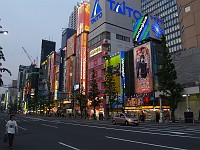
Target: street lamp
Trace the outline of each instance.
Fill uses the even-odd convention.
[[[8,33],[8,31],[0,31],[0,35],[1,34],[7,35]]]

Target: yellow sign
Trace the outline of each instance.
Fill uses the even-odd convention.
[[[92,57],[96,55],[102,51],[102,47],[100,46],[94,49],[95,50],[90,51],[90,57]]]
[[[160,106],[134,106],[132,107],[125,107],[125,110],[130,110],[143,109],[160,109]],[[163,109],[170,109],[170,106],[162,106]]]

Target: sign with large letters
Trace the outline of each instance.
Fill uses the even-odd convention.
[[[142,17],[142,13],[138,10],[133,8],[134,7],[128,6],[127,2],[119,0],[104,0],[106,1],[105,5],[106,5],[105,7],[108,6],[110,11],[114,11],[115,12],[131,18],[133,18],[133,20],[138,20]],[[101,7],[100,1],[105,1],[103,0],[95,0],[95,1],[92,12],[91,17],[91,24],[93,24],[103,17],[103,11],[104,13],[106,12],[102,10],[105,8],[102,6]]]

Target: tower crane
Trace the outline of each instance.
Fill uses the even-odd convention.
[[[37,65],[35,60],[32,56],[31,57],[23,46],[22,48],[23,50],[27,56],[30,61],[32,65]]]

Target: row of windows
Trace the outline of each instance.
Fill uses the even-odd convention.
[[[165,29],[165,35],[169,34],[169,33],[172,33],[176,31],[178,32],[179,31],[180,32],[180,28],[178,24],[174,26],[171,27],[166,29]],[[180,35],[180,33],[178,35]],[[177,30],[179,30],[177,31]],[[166,27],[165,28],[166,28]]]
[[[170,48],[169,47],[169,51],[170,53],[182,50],[182,45],[178,45],[174,46]]]
[[[154,4],[155,1],[151,1],[153,2],[143,5],[142,6],[142,11],[145,13],[149,13],[147,12],[152,13],[154,12],[152,11],[158,12],[156,13],[160,13],[167,10],[169,14],[169,11],[173,12],[174,11],[178,12],[177,11],[177,6],[175,2],[173,1],[166,3],[166,2],[162,4],[158,2],[157,4]]]
[[[176,19],[174,19],[170,21],[165,23],[165,28],[172,28],[174,26],[175,27],[176,25],[176,29],[178,25],[179,26],[178,22],[179,24],[179,21],[177,17]],[[179,29],[179,27],[177,28]]]
[[[174,32],[170,34],[166,34],[166,40],[168,41],[174,38],[180,37],[180,31],[175,31],[177,32]]]
[[[130,38],[122,35],[116,34],[116,39],[128,42],[130,42]]]
[[[168,42],[168,46],[171,47],[177,44],[180,45],[182,44],[180,44],[181,42],[181,38],[176,38],[178,39],[174,39]]]
[[[95,37],[89,41],[89,47],[90,47],[103,40],[103,39],[107,39],[110,40],[111,38],[110,32],[104,31],[106,32],[103,32]]]

